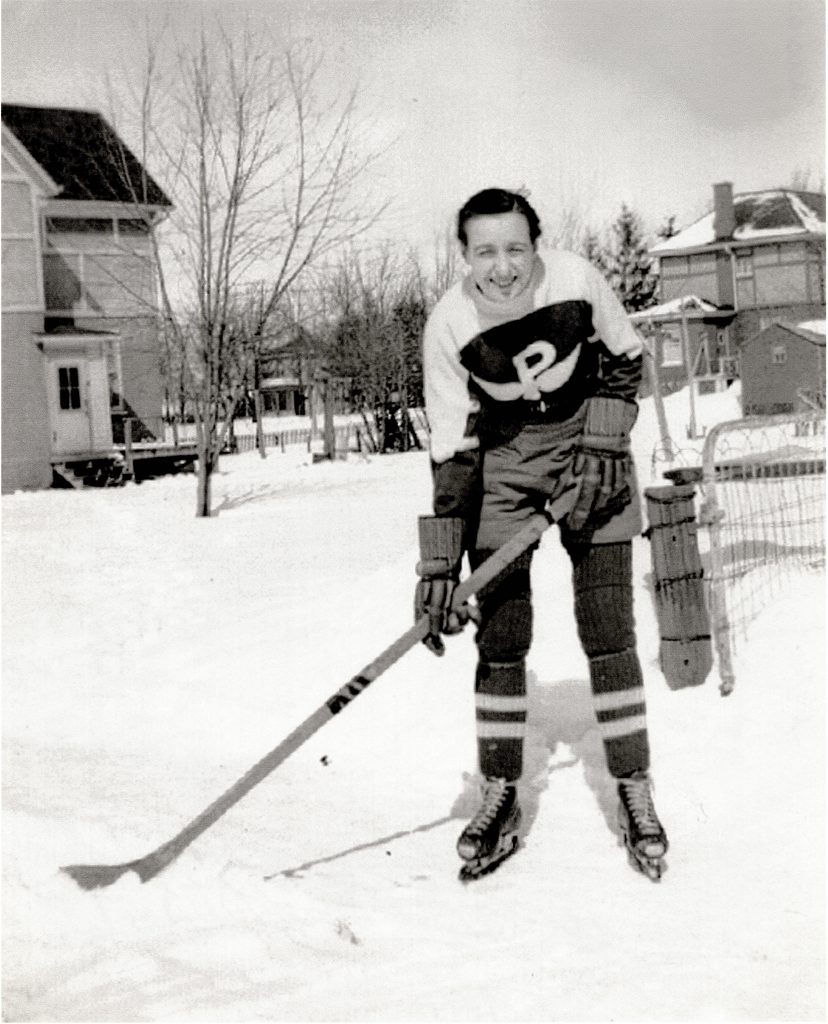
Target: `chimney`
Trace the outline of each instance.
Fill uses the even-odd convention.
[[[713,227],[715,240],[719,241],[732,238],[736,227],[735,214],[733,200],[733,187],[731,182],[720,182],[713,185],[714,196]]]

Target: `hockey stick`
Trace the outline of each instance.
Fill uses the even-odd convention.
[[[110,886],[128,871],[134,871],[143,883],[149,881],[171,863],[196,839],[306,741],[324,724],[341,711],[374,681],[428,634],[428,617],[424,615],[375,659],[337,691],[307,718],[276,747],[268,753],[174,837],[142,858],[118,865],[71,865],[60,868],[84,889],[90,890]],[[454,603],[459,605],[490,582],[513,562],[519,555],[536,543],[553,521],[546,514],[537,514],[514,537],[495,552],[455,589]]]

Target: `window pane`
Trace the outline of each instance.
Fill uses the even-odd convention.
[[[681,340],[680,336],[677,331],[669,328],[665,328],[662,335],[662,366],[679,366],[683,365],[683,356]]]
[[[807,267],[809,291],[809,302],[825,303],[824,271],[822,267],[814,263],[809,263]]]
[[[755,292],[753,278],[746,278],[737,281],[737,302],[740,307],[745,308],[751,308],[755,306]]]
[[[121,234],[142,235],[149,235],[149,226],[145,221],[138,219],[120,219],[118,222],[118,229]]]
[[[73,366],[58,367],[59,401],[61,410],[73,410],[81,408],[79,377],[78,367]]]
[[[716,263],[716,257],[714,253],[701,253],[689,256],[690,269],[692,273],[715,273]]]
[[[767,245],[765,246],[757,246],[754,252],[754,262],[756,266],[774,265],[779,262],[779,255],[780,245]]]
[[[688,261],[686,257],[662,257],[660,263],[662,277],[684,277],[688,272]]]
[[[780,245],[780,258],[781,262],[800,262],[806,260],[806,253],[805,246],[801,243],[791,243],[789,244]]]
[[[769,305],[773,304],[788,305],[807,301],[807,288],[804,264],[783,264],[772,267],[757,268],[755,281],[757,304],[762,305]]]
[[[119,255],[93,256],[85,257],[83,282],[89,307],[113,315],[145,315],[152,306],[154,295],[152,270],[150,260],[137,255]]]
[[[47,231],[52,233],[113,234],[113,222],[111,218],[65,218],[49,217],[47,221]]]
[[[735,267],[736,277],[744,277],[751,276],[753,272],[753,256],[748,254],[749,255],[737,255],[736,260]]]

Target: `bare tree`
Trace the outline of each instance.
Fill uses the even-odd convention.
[[[350,380],[349,397],[351,404],[362,411],[366,429],[378,451],[405,450],[420,443],[408,417],[408,406],[422,402],[422,365],[420,346],[426,311],[423,279],[413,257],[401,255],[385,244],[375,256],[350,251],[342,260],[329,281],[328,305],[332,319],[326,361],[334,375]]]
[[[204,28],[194,41],[168,54],[161,43],[150,41],[140,89],[135,95],[141,164],[152,169],[175,203],[162,231],[152,231],[167,365],[175,367],[175,388],[195,418],[198,452],[197,516],[211,515],[211,480],[236,407],[245,394],[279,303],[309,268],[371,227],[382,213],[382,202],[363,203],[358,192],[375,154],[360,154],[354,93],[325,104],[321,87],[322,58],[305,43],[280,48],[273,40],[247,27],[233,36],[217,24],[212,35]],[[135,188],[135,206],[140,209],[146,198]]]

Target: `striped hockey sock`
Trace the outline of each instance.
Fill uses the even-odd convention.
[[[487,778],[502,778],[512,782],[518,780],[522,772],[523,748],[527,707],[525,661],[505,663],[492,663],[480,662],[477,669],[475,685],[475,706],[479,764],[481,772]]]
[[[594,707],[604,745],[608,769],[611,775],[620,778],[649,768],[649,750],[644,689],[639,661],[634,648],[625,651],[592,657],[589,661]]]

